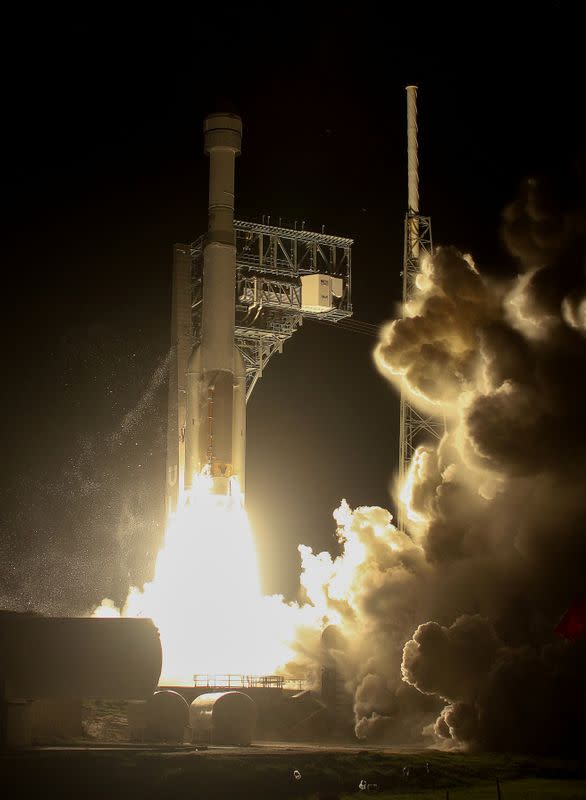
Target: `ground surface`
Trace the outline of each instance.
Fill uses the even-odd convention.
[[[507,782],[500,786],[501,800],[583,800],[586,795],[584,781],[559,781],[530,779]],[[370,794],[378,800],[401,800],[439,800],[447,797],[451,800],[497,800],[497,789],[495,783],[488,783],[484,785],[463,787],[456,789],[404,793],[388,792]],[[342,800],[357,800],[356,794],[345,794],[337,795]]]
[[[582,762],[505,756],[450,754],[433,751],[416,752],[386,748],[333,747],[271,743],[247,748],[212,748],[198,752],[191,747],[158,747],[140,748],[131,746],[38,748],[23,752],[6,753],[0,756],[0,784],[12,800],[36,795],[43,798],[142,798],[189,798],[193,800],[218,800],[224,798],[267,800],[338,800],[371,796],[397,800],[416,797],[420,800],[441,800],[449,790],[450,800],[487,800],[497,798],[496,779],[500,781],[502,800],[586,799],[586,764]],[[378,786],[378,792],[359,792],[358,785],[362,779]],[[294,778],[294,770],[298,770],[301,779]]]

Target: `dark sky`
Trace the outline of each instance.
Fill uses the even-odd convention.
[[[374,4],[240,6],[212,14],[147,12],[138,17],[89,13],[6,18],[4,28],[2,188],[4,204],[2,333],[4,344],[1,429],[3,452],[0,487],[0,602],[77,613],[107,594],[123,599],[128,583],[147,579],[163,529],[165,383],[143,397],[169,347],[171,247],[205,231],[208,163],[202,152],[201,120],[212,110],[240,112],[244,125],[243,153],[237,165],[237,216],[247,219],[304,219],[308,227],[354,238],[353,281],[355,317],[375,324],[392,316],[400,294],[403,218],[406,202],[405,83],[419,83],[422,211],[432,215],[434,240],[467,249],[489,274],[504,275],[513,268],[499,241],[499,215],[525,175],[562,168],[581,154],[581,50],[562,2],[513,21],[500,6],[468,6],[465,15],[386,19]],[[248,407],[248,505],[258,541],[264,590],[293,594],[298,570],[297,543],[331,548],[334,528],[331,512],[344,496],[352,505],[389,503],[388,486],[397,461],[398,401],[371,364],[372,339],[308,323],[272,362]]]

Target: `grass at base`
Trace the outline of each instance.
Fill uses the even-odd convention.
[[[512,755],[444,753],[430,750],[418,753],[398,753],[370,750],[337,752],[284,750],[277,753],[264,753],[262,747],[251,747],[247,753],[211,749],[207,752],[166,751],[38,750],[0,754],[1,796],[16,800],[33,796],[48,800],[80,797],[84,800],[128,800],[136,797],[142,800],[225,800],[328,800],[380,798],[414,800],[444,800],[448,788],[450,800],[496,800],[496,777],[500,779],[502,800],[573,800],[586,800],[586,765],[583,760],[541,759]],[[357,790],[361,779],[378,784],[382,792],[370,794]],[[298,770],[302,777],[296,781],[294,771]]]
[[[586,781],[560,780],[527,779],[501,783],[501,800],[586,800]],[[366,794],[360,791],[350,794],[339,795],[339,800],[356,800],[357,796],[368,797],[375,797],[379,800],[423,800],[443,800],[449,796],[449,800],[497,800],[497,791],[495,782],[476,786],[468,786],[455,789],[404,793],[398,794],[394,791]],[[320,800],[317,794],[314,800]]]

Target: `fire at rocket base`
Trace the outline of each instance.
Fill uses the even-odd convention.
[[[190,489],[196,476],[209,469],[215,494],[231,494],[233,479],[237,479],[240,489],[244,493],[246,405],[245,367],[242,356],[235,346],[236,251],[234,225],[234,186],[235,158],[241,151],[242,124],[240,118],[231,114],[212,114],[204,120],[204,149],[210,158],[209,203],[209,222],[204,251],[202,329],[200,344],[192,350],[187,367],[187,409],[185,435],[185,490]]]

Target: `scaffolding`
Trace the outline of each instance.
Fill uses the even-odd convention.
[[[304,318],[313,318],[336,323],[352,315],[351,296],[351,255],[352,239],[309,231],[272,226],[266,224],[235,220],[236,258],[236,314],[235,341],[243,356],[246,368],[246,395],[247,401],[273,355],[282,352],[283,345],[301,326]],[[191,246],[191,284],[193,344],[197,345],[200,339],[203,296],[203,251],[206,237],[201,236]],[[341,281],[342,290],[339,297],[331,295],[331,306],[318,310],[310,310],[304,303],[302,278],[311,275],[325,276]]]
[[[407,90],[408,175],[408,209],[405,219],[404,229],[403,284],[402,290],[403,314],[405,314],[416,293],[416,281],[422,259],[432,255],[433,249],[431,222],[430,217],[421,215],[419,211],[419,185],[417,127],[417,87],[408,85]],[[399,484],[403,486],[415,448],[426,439],[440,440],[444,432],[444,421],[420,411],[409,403],[404,385],[401,389],[400,408]],[[403,503],[399,500],[398,513],[398,521],[401,529],[405,528],[405,512]]]
[[[192,676],[195,688],[204,688],[228,690],[257,688],[268,689],[283,689],[301,691],[305,688],[305,680],[278,675],[254,675],[232,674],[201,674],[197,673]]]

